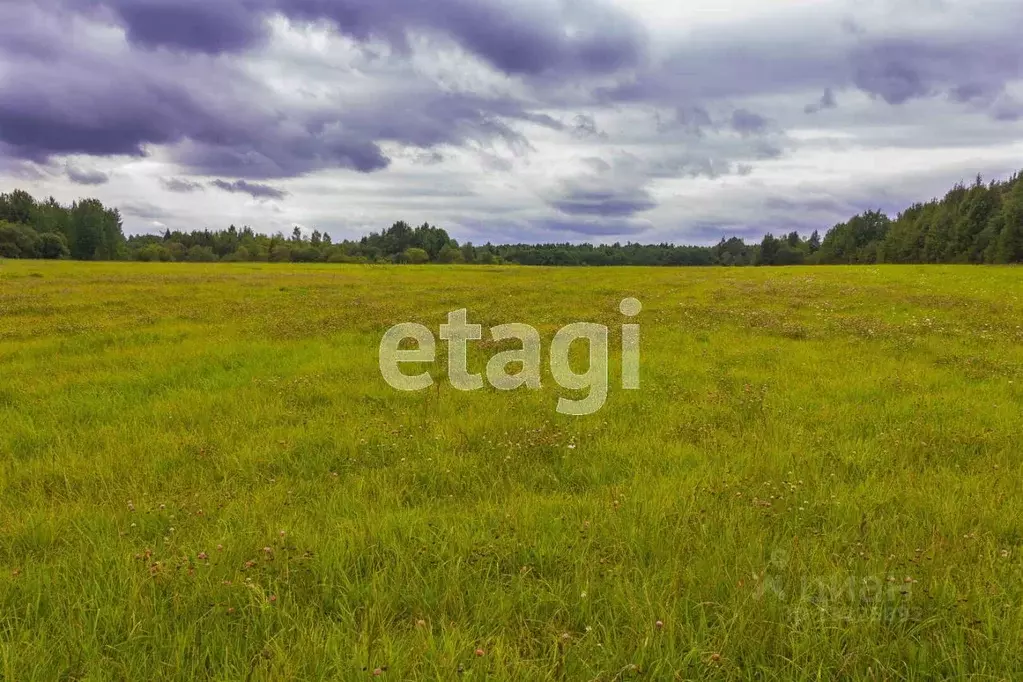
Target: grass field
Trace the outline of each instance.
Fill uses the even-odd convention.
[[[618,680],[733,679],[793,680],[1018,679],[1023,675],[1023,270],[1009,268],[917,267],[754,269],[573,269],[54,263],[5,261],[0,266],[0,675],[5,680],[269,680],[368,679]],[[434,330],[458,307],[485,327],[520,321],[541,330],[545,352],[556,329],[573,321],[601,322],[611,327],[611,376],[615,378],[622,322],[642,326],[642,386],[627,393],[612,379],[605,408],[590,417],[562,416],[554,408],[565,391],[546,379],[543,390],[458,392],[447,383],[441,358],[432,369],[438,383],[422,393],[397,393],[382,380],[376,357],[380,337],[395,322],[418,321]],[[625,321],[617,306],[628,295],[643,301],[641,316]],[[475,343],[472,367],[481,370],[496,344]]]

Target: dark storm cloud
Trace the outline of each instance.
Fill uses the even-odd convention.
[[[67,176],[70,181],[76,184],[83,185],[102,185],[108,183],[110,178],[108,174],[97,170],[83,169],[72,165],[68,165],[65,170]]]
[[[389,130],[370,125],[355,133],[340,133],[328,126],[329,119],[311,120],[311,114],[298,110],[286,115],[252,103],[261,99],[272,100],[272,94],[237,67],[211,62],[194,87],[192,69],[204,68],[184,60],[143,56],[131,63],[105,55],[83,55],[81,59],[70,59],[50,65],[27,64],[0,85],[0,139],[16,157],[40,162],[61,154],[146,156],[152,146],[171,145],[173,157],[199,174],[219,174],[260,178],[293,176],[328,166],[367,171],[382,169],[389,164],[372,136],[386,137]],[[379,125],[398,127],[380,117]]]
[[[708,101],[765,96],[798,95],[812,89],[826,94],[806,111],[833,108],[835,92],[854,87],[892,106],[914,99],[956,93],[961,98],[996,94],[1023,74],[1023,45],[1017,28],[1023,24],[1023,3],[1004,2],[985,5],[983,22],[964,23],[941,6],[927,6],[928,29],[913,28],[913,21],[847,31],[836,16],[812,10],[801,13],[796,23],[782,16],[730,23],[708,36],[695,36],[675,48],[666,59],[619,82],[597,88],[593,95],[604,104],[655,103],[665,106],[692,107]]]
[[[297,135],[274,127],[268,127],[265,136],[246,138],[233,145],[208,144],[189,140],[180,147],[175,154],[176,160],[196,172],[211,175],[231,175],[261,179],[298,176],[322,168],[342,168],[367,173],[386,169],[390,162],[377,143],[326,134],[317,134],[306,131]]]
[[[160,183],[169,191],[179,193],[190,193],[205,190],[204,186],[200,183],[180,178],[161,178]]]
[[[651,226],[633,216],[655,216],[685,230],[695,215],[709,231],[749,227],[751,234],[850,216],[863,204],[851,187],[802,202],[799,190],[774,201],[718,201],[724,192],[758,193],[779,170],[759,161],[814,151],[887,148],[947,150],[970,142],[989,150],[1019,139],[1022,2],[985,0],[976,11],[964,3],[881,0],[862,6],[847,0],[773,7],[751,19],[737,14],[707,30],[661,27],[651,42],[624,0],[528,0],[0,0],[0,170],[39,169],[66,186],[63,156],[151,156],[160,164],[140,164],[143,174],[164,166],[163,191],[195,194],[187,204],[223,205],[214,193],[199,195],[210,177],[221,190],[266,199],[282,196],[276,181],[336,168],[383,176],[350,178],[384,206],[416,194],[411,184],[442,185],[447,173],[465,173],[472,201],[452,192],[450,215],[469,205],[476,215],[498,216],[490,233],[519,232],[541,242],[548,235],[637,235]],[[677,223],[671,213],[682,204],[671,189],[699,177],[709,205],[701,214],[692,205],[702,199],[688,195]],[[301,201],[313,177],[290,182],[289,220],[321,202]],[[255,218],[270,213],[267,202],[245,202]],[[573,165],[587,177],[557,184]],[[867,199],[894,206],[873,186]],[[352,205],[362,216],[368,200],[359,197]],[[801,160],[791,174],[813,173]],[[175,202],[161,190],[148,200]],[[325,173],[321,181],[335,188],[338,181]],[[537,195],[533,187],[551,187],[554,193]],[[531,221],[514,221],[535,209]]]
[[[161,76],[151,75],[139,68],[83,57],[76,63],[73,58],[54,66],[27,64],[4,81],[0,88],[0,140],[6,142],[20,158],[43,160],[54,154],[119,155],[144,156],[147,145],[172,143],[186,137],[213,142],[240,136],[234,128],[235,122],[226,116],[218,116],[198,101],[196,96],[181,84],[172,83],[169,73]]]
[[[126,30],[128,39],[135,44],[151,47],[163,47],[213,54],[239,51],[255,45],[265,37],[266,33],[263,11],[270,9],[269,3],[231,0],[111,0],[108,5],[118,14]]]
[[[0,84],[0,141],[9,156],[44,163],[54,155],[145,156],[156,146],[167,147],[171,157],[197,175],[224,175],[254,179],[293,177],[324,168],[344,168],[366,173],[387,169],[391,161],[380,145],[387,142],[429,150],[442,145],[462,146],[500,140],[516,149],[529,150],[529,141],[509,124],[510,120],[558,129],[564,126],[549,115],[532,112],[511,99],[445,91],[439,85],[418,79],[410,68],[391,87],[375,96],[340,102],[330,96],[302,106],[275,103],[276,94],[243,67],[230,61],[165,53],[125,53],[108,49],[74,51],[56,26],[43,24],[38,42],[63,43],[62,52],[48,60],[16,60],[0,44],[0,65],[9,60],[19,65]]]
[[[563,213],[574,216],[584,215],[617,218],[629,217],[655,208],[657,204],[646,190],[638,189],[630,191],[609,189],[603,190],[589,190],[581,188],[576,188],[569,191],[566,195],[551,201],[551,206]]]
[[[207,56],[258,47],[265,36],[267,18],[278,12],[297,21],[324,21],[357,40],[385,40],[402,47],[411,31],[449,37],[506,73],[555,79],[585,74],[618,74],[619,83],[594,90],[598,99],[668,105],[676,111],[675,121],[659,121],[658,130],[701,136],[721,125],[745,136],[759,136],[769,128],[766,116],[741,107],[715,125],[703,101],[819,89],[826,94],[807,111],[834,107],[834,89],[853,85],[892,105],[944,91],[959,102],[994,101],[1007,79],[1019,76],[1021,50],[1013,32],[996,28],[987,35],[953,39],[955,31],[895,38],[877,37],[865,29],[851,36],[836,22],[813,16],[799,32],[787,23],[772,27],[741,23],[689,41],[656,67],[645,57],[643,30],[627,13],[600,0],[513,3],[507,0],[221,0],[39,0],[0,7],[0,54],[19,66],[0,84],[0,141],[17,158],[43,162],[58,154],[143,156],[154,146],[169,146],[173,158],[197,174],[264,179],[295,176],[325,168],[344,168],[366,173],[387,169],[391,160],[382,145],[389,142],[430,151],[442,145],[462,146],[497,139],[525,151],[530,143],[512,124],[526,122],[587,139],[607,139],[592,114],[580,115],[569,125],[512,99],[444,91],[409,71],[407,84],[371,99],[323,101],[309,107],[274,103],[277,95],[242,66]],[[118,21],[133,45],[149,49],[120,53],[65,39],[67,16],[52,13],[55,6],[74,7],[94,21]],[[991,116],[1010,121],[1019,117],[1019,107],[1003,100]],[[1003,26],[1021,10],[1003,10]],[[541,89],[540,96],[564,97]]]
[[[238,0],[36,0],[37,4],[47,3],[61,6],[64,11],[72,11],[96,21],[110,22],[122,28],[128,41],[135,47],[149,49],[165,48],[177,52],[192,52],[213,55],[241,51],[257,46],[267,36],[265,20],[272,4],[260,1]]]
[[[257,199],[284,199],[288,194],[287,192],[268,185],[257,183],[253,183],[243,180],[238,180],[231,182],[219,179],[211,181],[211,185],[224,191],[232,193],[245,193]]]
[[[266,36],[265,19],[277,13],[296,21],[328,21],[337,31],[358,41],[383,40],[399,50],[407,50],[410,33],[423,33],[447,38],[505,73],[528,76],[608,73],[643,62],[645,49],[644,29],[631,15],[601,0],[552,3],[498,0],[272,0],[64,0],[80,10],[104,5],[112,11],[134,45],[153,48],[161,47],[212,54],[236,52],[257,47]],[[575,28],[571,34],[562,29],[569,22]]]
[[[515,102],[442,91],[411,82],[405,91],[384,94],[367,103],[353,103],[340,110],[296,114],[296,125],[283,125],[277,120],[258,121],[251,130],[237,129],[234,143],[215,144],[190,140],[178,148],[176,156],[179,161],[197,172],[210,175],[230,175],[259,179],[295,176],[323,168],[344,168],[366,173],[383,170],[391,165],[391,158],[384,153],[380,143],[389,142],[430,151],[441,145],[463,146],[501,141],[513,149],[526,150],[531,148],[525,136],[511,127],[507,119],[551,126],[548,117],[532,115]]]
[[[1023,50],[1017,36],[1009,42],[947,40],[889,39],[862,46],[853,53],[854,82],[860,89],[893,105],[901,104],[911,99],[930,96],[947,90],[955,98],[962,101],[999,93],[1007,82],[1020,77],[1023,72]],[[1023,19],[1023,11],[1018,18]]]
[[[732,129],[742,135],[754,135],[762,133],[767,129],[768,122],[767,119],[760,115],[745,109],[739,109],[733,112],[731,123]]]
[[[457,221],[470,239],[476,242],[492,241],[496,243],[508,244],[527,243],[533,244],[563,242],[601,241],[605,237],[626,238],[635,237],[650,230],[652,226],[648,221],[619,218],[586,218],[582,217],[562,218],[548,218],[540,217],[518,221],[495,219],[484,221],[463,218]]]

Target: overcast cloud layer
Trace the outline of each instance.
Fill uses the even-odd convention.
[[[64,201],[90,195],[122,208],[128,232],[250,225],[261,231],[319,228],[338,238],[355,237],[399,219],[439,224],[460,240],[507,242],[569,241],[710,243],[731,235],[758,239],[766,232],[823,230],[869,207],[894,212],[976,175],[1001,176],[1023,168],[1023,2],[1007,0],[429,0],[0,0],[0,191],[19,187]]]

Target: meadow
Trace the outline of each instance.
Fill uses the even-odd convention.
[[[830,680],[1019,679],[1023,674],[1023,271],[1011,267],[920,266],[675,269],[22,262],[0,262],[0,678],[7,680]],[[537,327],[547,348],[556,330],[571,322],[599,322],[611,328],[611,383],[604,409],[586,418],[557,414],[557,397],[570,394],[545,377],[543,390],[457,392],[445,379],[444,355],[431,367],[436,384],[418,394],[395,391],[382,380],[376,354],[383,333],[397,322],[419,322],[434,330],[460,307],[485,328],[518,321]],[[641,388],[624,392],[616,382],[623,297],[641,300]],[[480,372],[497,345],[487,340],[472,345],[471,368]]]

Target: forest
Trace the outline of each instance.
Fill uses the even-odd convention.
[[[939,263],[1007,264],[1023,262],[1023,174],[1018,173],[1006,180],[985,183],[979,175],[972,185],[958,184],[941,198],[909,207],[893,219],[879,211],[867,211],[827,230],[822,240],[817,230],[805,238],[796,232],[777,236],[767,233],[759,243],[749,244],[734,236],[713,246],[645,245],[636,243],[592,244],[460,244],[442,228],[425,223],[417,228],[403,221],[358,239],[334,242],[329,234],[313,231],[310,235],[295,227],[290,235],[260,233],[247,226],[215,230],[169,231],[161,235],[124,235],[119,211],[90,198],[63,205],[51,197],[40,202],[21,189],[0,196],[0,258],[211,262],[388,263],[417,264],[512,264],[542,266],[766,266],[812,264]]]

